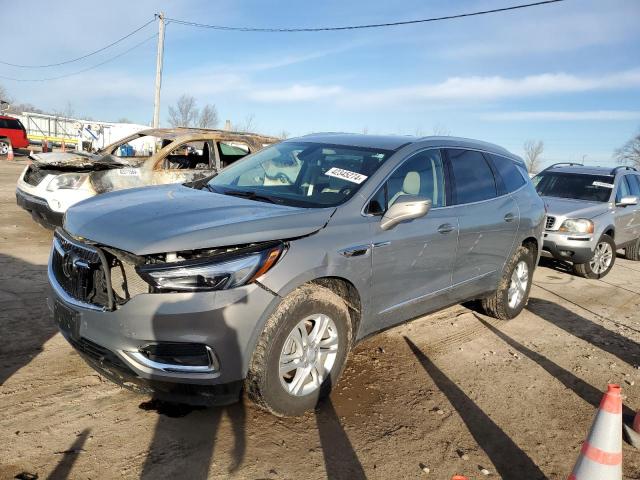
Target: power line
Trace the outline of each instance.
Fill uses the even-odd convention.
[[[85,59],[110,48],[114,46],[148,26],[156,20],[155,15],[154,18],[131,32],[111,43],[99,49],[79,57],[56,63],[39,65],[24,65],[11,63],[0,60],[0,64],[20,68],[46,68],[64,65]]]
[[[104,61],[78,71],[62,75],[36,79],[23,79],[4,76],[0,75],[0,79],[10,80],[20,82],[40,82],[60,79],[80,74],[99,67],[115,60],[129,53],[135,49],[156,38],[159,35],[156,33],[126,50]]]
[[[167,20],[173,23],[194,27],[228,31],[253,32],[280,33],[335,31],[389,27],[433,22],[463,18],[510,11],[560,2],[565,0],[545,0],[536,2],[488,10],[452,15],[413,20],[372,24],[345,26],[318,27],[308,28],[268,28],[246,27],[239,27],[205,24],[177,19],[167,18]]]

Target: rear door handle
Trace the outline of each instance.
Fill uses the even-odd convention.
[[[349,258],[368,255],[370,250],[370,245],[358,245],[360,246],[349,247],[338,252],[345,257]]]
[[[515,215],[512,213],[507,213],[504,217],[504,221],[507,222],[512,222],[514,219],[515,221]]]
[[[443,224],[438,227],[437,231],[442,234],[447,234],[453,231],[456,228],[452,225],[447,223],[448,224]]]

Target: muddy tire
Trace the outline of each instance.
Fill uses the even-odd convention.
[[[481,308],[484,313],[495,318],[503,320],[509,320],[515,318],[524,308],[528,301],[535,266],[533,253],[526,247],[520,245],[516,250],[511,258],[505,266],[497,290],[490,296],[481,300]]]
[[[597,243],[593,258],[589,262],[573,265],[573,270],[575,274],[584,278],[593,279],[598,279],[602,278],[608,274],[614,266],[616,257],[616,246],[614,240],[609,236],[604,234]]]
[[[249,398],[260,407],[278,416],[297,416],[315,408],[319,400],[328,395],[342,373],[352,341],[352,329],[348,309],[342,298],[329,289],[316,285],[307,284],[300,287],[285,297],[266,323],[253,354],[245,384]]]
[[[640,261],[640,238],[633,243],[625,248],[625,258],[629,260],[636,261]]]

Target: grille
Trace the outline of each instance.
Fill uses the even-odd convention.
[[[556,219],[556,217],[552,216],[547,216],[546,219],[546,224],[545,228],[547,229],[551,229],[555,225]]]
[[[24,181],[29,184],[33,186],[37,186],[44,179],[46,175],[41,172],[37,167],[30,165],[25,173],[24,177]]]
[[[108,308],[112,307],[110,299],[112,295],[108,289],[105,275],[106,267],[104,263],[105,256],[96,248],[71,239],[64,235],[60,230],[56,230],[54,237],[54,243],[51,260],[51,268],[57,282],[68,295],[75,299],[95,306]]]

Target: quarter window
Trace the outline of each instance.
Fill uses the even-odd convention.
[[[404,196],[415,195],[432,200],[432,208],[446,206],[446,201],[443,162],[439,150],[433,149],[420,152],[410,158],[397,168],[385,183],[380,188],[372,198],[366,212],[373,214],[381,214],[388,208]]]
[[[502,180],[507,193],[513,192],[525,184],[526,182],[520,170],[512,160],[498,155],[489,155],[496,169]]]
[[[460,149],[447,149],[447,154],[451,163],[451,167],[455,185],[454,198],[456,204],[462,204],[480,201],[497,197],[496,183],[492,171],[484,157],[480,152]]]

